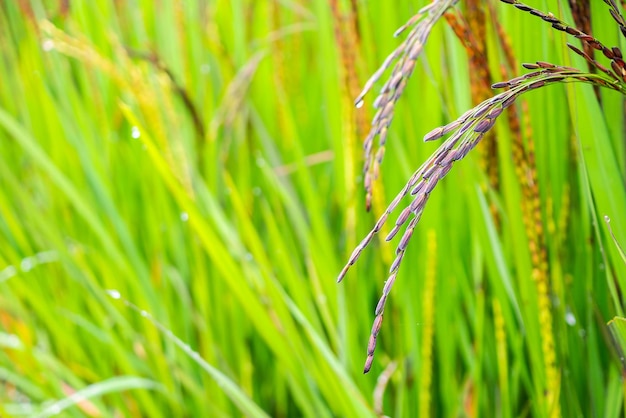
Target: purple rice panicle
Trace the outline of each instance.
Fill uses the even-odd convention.
[[[364,164],[363,171],[366,196],[366,211],[371,209],[373,182],[377,179],[380,165],[383,159],[389,126],[393,118],[395,106],[415,68],[417,58],[421,53],[431,31],[435,23],[439,20],[446,10],[456,4],[459,0],[435,0],[423,8],[404,25],[395,32],[394,36],[398,36],[410,27],[412,27],[406,38],[385,60],[381,66],[365,84],[364,88],[355,100],[355,107],[360,108],[363,104],[364,96],[368,93],[386,70],[395,62],[391,74],[374,101],[374,108],[378,110],[372,121],[372,126],[363,144],[364,152]],[[374,150],[373,140],[377,136],[379,137],[378,148]]]
[[[491,88],[507,88],[509,89],[485,101],[465,113],[455,121],[431,131],[424,136],[424,141],[438,140],[448,134],[452,134],[422,166],[415,171],[409,180],[378,220],[373,228],[355,249],[338,277],[337,282],[341,281],[366,247],[387,221],[389,216],[406,196],[412,196],[412,202],[400,212],[391,231],[385,239],[389,241],[395,237],[404,226],[404,231],[395,250],[396,257],[392,263],[380,298],[375,310],[375,316],[367,348],[367,356],[364,368],[364,374],[371,368],[378,335],[381,329],[385,304],[395,280],[406,249],[431,193],[439,182],[451,169],[454,162],[463,159],[482,139],[505,109],[513,104],[518,97],[524,93],[557,82],[583,82],[613,89],[626,94],[626,84],[617,83],[607,75],[582,72],[574,68],[539,61],[535,63],[523,64],[524,67],[535,71],[510,80],[493,84]]]

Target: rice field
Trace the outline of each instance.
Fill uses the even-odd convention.
[[[553,0],[456,0],[376,2],[353,0],[118,1],[19,0],[0,3],[0,417],[625,417],[626,277],[626,84],[624,3],[619,1]]]

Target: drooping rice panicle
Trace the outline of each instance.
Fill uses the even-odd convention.
[[[432,3],[423,8],[393,35],[397,36],[409,28],[413,27],[403,42],[385,60],[381,66],[366,83],[362,91],[355,100],[356,107],[362,107],[364,97],[387,69],[395,62],[391,74],[384,84],[374,102],[374,108],[378,109],[373,119],[371,128],[363,143],[364,153],[364,186],[366,193],[366,210],[371,208],[373,183],[377,178],[380,165],[384,156],[385,148],[389,126],[393,117],[396,103],[403,92],[407,82],[413,72],[417,60],[435,23],[440,19],[444,12],[458,2],[458,0],[434,0]],[[379,139],[377,150],[372,143],[377,135]]]
[[[424,140],[431,141],[449,133],[452,134],[412,176],[378,220],[374,227],[354,250],[348,262],[344,267],[338,277],[338,283],[342,280],[351,266],[357,261],[361,253],[388,220],[389,215],[397,208],[401,200],[408,196],[414,196],[412,202],[402,210],[386,240],[392,240],[403,227],[407,225],[400,241],[396,248],[396,257],[389,268],[389,275],[375,310],[375,318],[368,345],[364,374],[370,370],[379,332],[381,328],[385,304],[394,282],[405,253],[406,249],[431,193],[439,182],[451,169],[454,162],[463,159],[493,127],[497,118],[523,93],[557,82],[583,82],[613,89],[626,94],[626,85],[606,75],[582,72],[576,69],[539,61],[531,64],[524,64],[525,68],[537,70],[528,74],[503,82],[494,83],[492,88],[510,88],[481,103],[451,123],[436,129],[425,135]]]

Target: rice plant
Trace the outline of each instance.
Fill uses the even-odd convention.
[[[45,417],[196,416],[306,417],[429,416],[620,416],[623,412],[623,291],[626,273],[622,250],[626,239],[624,101],[623,88],[623,3],[545,0],[531,6],[478,0],[369,2],[351,0],[97,1],[22,0],[0,2],[0,377],[0,415]],[[346,260],[357,260],[340,286],[333,280]],[[380,89],[373,116],[366,92]],[[387,276],[393,270],[380,299],[379,277]],[[378,299],[373,331],[368,319]],[[397,254],[384,238],[399,240]],[[363,375],[363,353],[370,371]]]

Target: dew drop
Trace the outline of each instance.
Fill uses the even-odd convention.
[[[140,313],[142,317],[149,318],[150,316],[149,312],[145,311],[146,310],[141,310]]]
[[[362,108],[364,104],[364,102],[362,99],[360,100],[356,103],[355,102],[355,107],[358,109]]]
[[[576,325],[576,319],[573,313],[569,312],[567,312],[565,316],[565,320],[568,325],[572,326]]]
[[[121,298],[121,295],[119,291],[115,289],[109,289],[105,291],[109,294],[109,296],[117,300]]]
[[[54,404],[49,407],[48,410],[49,415],[56,415],[60,414],[61,410],[61,409],[58,405]]]
[[[36,254],[37,261],[40,263],[48,263],[52,262],[57,261],[59,257],[57,252],[53,250],[49,250],[51,251],[43,251]]]
[[[1,272],[0,270],[0,282],[7,280],[12,277],[16,275],[17,275],[18,272],[15,266],[10,265],[2,270]]]
[[[8,334],[4,335],[0,344],[1,345],[5,347],[14,349],[18,349],[22,348],[22,344],[21,341],[17,335],[13,334]]]
[[[27,257],[21,260],[20,267],[23,272],[27,272],[31,270],[32,269],[34,265],[33,261],[31,257]]]
[[[136,139],[140,138],[141,134],[138,127],[134,126],[131,129],[131,134],[132,138]]]
[[[189,220],[189,216],[187,212],[181,212],[180,217],[181,221],[186,222]]]
[[[43,41],[42,45],[42,49],[46,52],[48,52],[54,49],[54,41],[51,39],[47,39]]]

